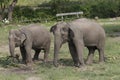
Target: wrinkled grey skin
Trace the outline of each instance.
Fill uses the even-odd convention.
[[[21,28],[17,30],[10,30],[9,33],[9,46],[11,57],[15,58],[13,57],[15,57],[14,53],[15,47],[20,47],[20,49],[22,57],[23,62],[25,62],[27,64],[32,63],[31,52],[32,48],[35,52],[33,60],[38,60],[38,57],[41,50],[44,50],[44,61],[46,62],[47,60],[50,47],[50,43],[51,41],[50,36],[50,32],[46,30],[43,26],[38,26],[40,25],[31,24],[33,25],[29,25],[25,27]]]
[[[59,50],[63,43],[68,42],[69,49],[74,62],[74,66],[78,67],[86,65],[85,64],[83,58],[83,50],[84,46],[88,48],[89,52],[87,59],[86,64],[91,64],[93,62],[93,58],[95,50],[97,49],[99,52],[99,60],[100,62],[104,62],[104,54],[105,38],[105,32],[103,28],[97,23],[88,19],[82,18],[83,19],[78,19],[70,22],[68,23],[64,22],[60,22],[55,25],[51,27],[50,31],[53,32],[54,36],[54,60],[53,62],[55,66],[58,66],[57,60],[58,62],[58,56]]]

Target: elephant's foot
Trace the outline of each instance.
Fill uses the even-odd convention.
[[[34,62],[39,60],[39,58],[34,58],[32,59]]]
[[[43,62],[46,63],[47,63],[47,60],[44,59]]]
[[[33,67],[33,61],[32,63],[28,63],[26,64],[28,68],[32,69]]]
[[[104,64],[106,62],[103,60],[98,62],[100,63],[98,64]]]
[[[23,59],[21,63],[23,64],[26,64],[26,61],[24,60]]]
[[[83,64],[78,63],[74,63],[74,66],[80,68],[85,67],[85,66],[84,62]]]
[[[33,64],[33,62],[31,58],[30,60],[26,60],[26,65],[28,66],[32,66]]]
[[[88,65],[91,65],[93,63],[93,59],[89,58],[86,60],[86,64]]]
[[[99,58],[99,62],[102,62],[100,63],[105,62],[105,58],[101,58],[100,60]]]
[[[79,64],[79,68],[82,68],[80,69],[85,68],[85,64],[81,64],[80,66]]]
[[[87,60],[86,63],[87,65],[91,65],[93,62],[94,61]]]
[[[76,67],[79,67],[81,65],[78,63],[74,63],[75,68]]]
[[[58,67],[58,63],[57,62],[53,62],[54,66],[57,67]]]

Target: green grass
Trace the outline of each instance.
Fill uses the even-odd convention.
[[[17,5],[24,6],[36,6],[44,2],[47,2],[51,0],[18,0],[18,1]]]
[[[105,28],[106,33],[111,34],[111,33],[120,32],[120,25],[116,24],[112,25],[104,25],[104,30]]]
[[[28,70],[26,66],[22,64],[16,63],[17,64],[12,63],[10,59],[7,60],[7,57],[9,54],[10,53],[0,52],[0,80],[25,80],[29,78],[30,77],[37,77],[41,79],[39,80],[119,80],[120,78],[120,61],[120,37],[114,37],[116,38],[108,37],[106,39],[105,54],[106,58],[106,62],[101,64],[98,64],[98,53],[96,50],[95,55],[94,63],[91,65],[87,65],[83,68],[77,68],[73,66],[73,62],[69,52],[67,44],[63,45],[61,49],[60,48],[59,58],[60,58],[59,62],[60,64],[58,68],[54,67],[52,63],[53,57],[53,39],[52,37],[52,41],[50,53],[49,58],[50,60],[51,61],[46,64],[42,63],[43,62],[38,62],[34,64],[33,70]],[[8,44],[8,33],[11,28],[19,28],[15,26],[17,25],[7,25],[7,27],[0,28],[0,46]],[[120,25],[103,25],[104,28],[107,33],[114,33],[117,29],[119,32]],[[50,22],[52,23],[45,23],[42,25],[48,26],[46,27],[49,31],[50,28],[55,22]],[[86,48],[84,48],[84,58],[86,59],[87,52],[88,52]],[[52,36],[52,33],[51,34]]]

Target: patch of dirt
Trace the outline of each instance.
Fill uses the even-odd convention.
[[[4,45],[0,46],[0,54],[5,53],[8,55],[10,55],[9,49],[9,45]],[[15,54],[16,54],[20,55],[20,59],[21,57],[20,50],[18,46],[16,49],[15,47]],[[43,58],[44,57],[44,53],[42,51],[39,56],[39,58]],[[32,55],[31,53],[32,56],[32,58],[35,52],[32,50]]]
[[[8,53],[9,51],[8,45],[4,45],[0,46],[0,53]]]
[[[0,46],[0,53],[8,53],[6,54],[10,55],[9,50],[9,45],[4,45]],[[15,53],[17,54],[21,53],[20,52],[19,48],[15,48]]]
[[[27,80],[43,80],[41,78],[37,77],[33,77],[35,76],[25,79]]]
[[[12,73],[16,74],[20,75],[18,74],[27,75],[25,74],[29,75],[33,75],[32,76],[36,74],[37,74],[37,69],[31,69],[26,66],[21,67],[20,69],[20,67],[6,68],[0,68],[0,73],[3,74],[8,75]]]

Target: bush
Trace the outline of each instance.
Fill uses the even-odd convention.
[[[34,10],[32,7],[28,7],[28,6],[23,7],[17,6],[14,10],[14,15],[13,13],[14,21],[21,20],[28,20],[37,19],[41,19],[50,18],[51,16],[51,14],[49,14],[49,10],[39,9]]]
[[[52,13],[57,14],[55,13],[67,12],[71,12],[82,11],[84,12],[84,16],[94,18],[96,16],[101,17],[99,18],[104,18],[113,17],[120,16],[120,1],[118,0],[79,0],[75,1],[67,0],[51,0],[50,4],[51,4],[52,9]]]
[[[120,25],[116,24],[117,25],[113,24],[115,25],[104,25],[103,27],[107,35],[107,36],[114,37],[120,36]]]
[[[45,7],[41,9],[33,9],[32,7],[24,6],[23,7],[17,6],[14,10],[14,20],[21,19],[29,19],[38,18],[45,19],[47,18],[56,19],[54,18],[57,13],[62,13],[73,12],[77,12],[82,11],[84,12],[83,16],[91,18],[93,18],[97,16],[100,18],[102,18],[115,17],[120,16],[120,0],[74,0],[76,1],[72,0],[50,0],[50,2],[45,2],[42,4],[37,6],[40,7]],[[46,7],[51,7],[48,9],[43,9]]]

